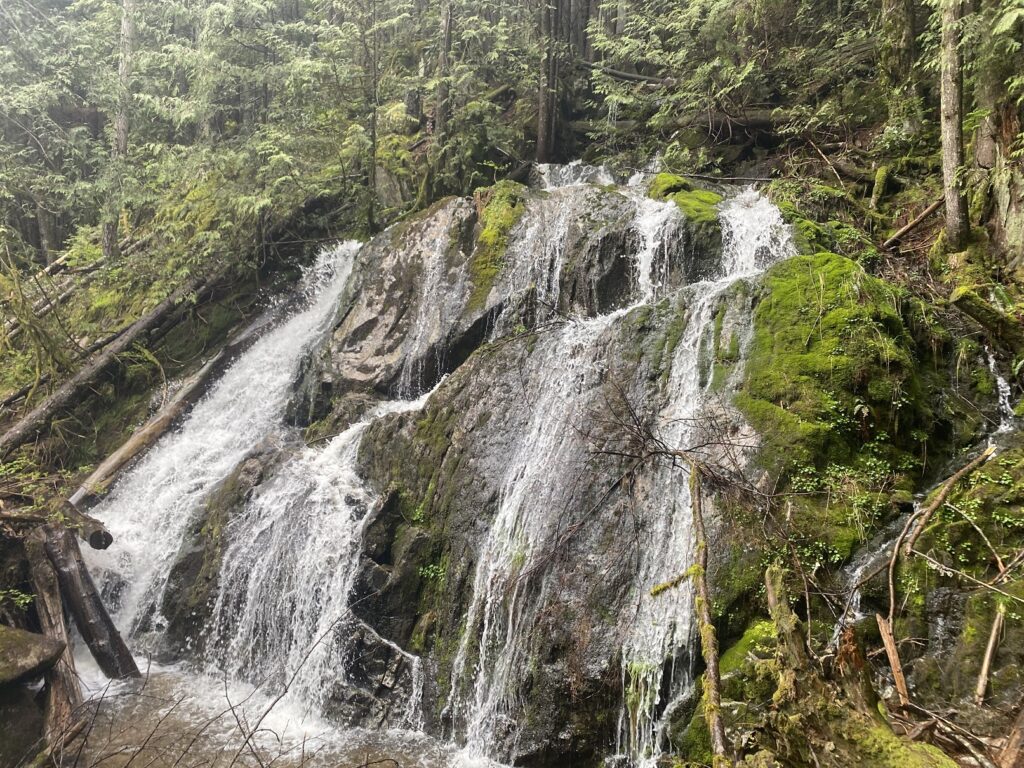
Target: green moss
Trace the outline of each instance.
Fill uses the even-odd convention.
[[[479,232],[469,267],[473,288],[468,305],[472,311],[483,308],[492,287],[504,263],[504,256],[509,233],[525,212],[526,186],[505,180],[487,189],[477,190],[476,199],[480,211]]]
[[[748,660],[751,653],[759,650],[763,651],[773,649],[776,641],[776,630],[773,622],[766,620],[758,620],[751,624],[740,638],[721,655],[720,662],[720,675],[724,677],[740,669]]]
[[[660,200],[673,200],[692,225],[717,225],[718,219],[717,205],[723,200],[722,196],[714,192],[695,188],[691,183],[682,177],[673,174],[661,173],[656,176],[649,188],[649,194],[652,198]]]
[[[770,269],[765,279],[763,297],[755,312],[754,333],[746,366],[745,383],[735,402],[765,438],[763,455],[769,468],[782,472],[800,462],[822,467],[828,461],[852,462],[867,441],[884,433],[889,442],[909,441],[912,428],[930,424],[930,413],[916,369],[913,343],[899,312],[901,297],[896,289],[866,274],[859,265],[834,253],[792,258]]]

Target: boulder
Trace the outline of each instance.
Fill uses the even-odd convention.
[[[0,625],[0,685],[6,685],[38,677],[52,667],[60,657],[66,647],[63,642],[35,633]]]

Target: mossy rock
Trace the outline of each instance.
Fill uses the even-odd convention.
[[[697,188],[683,177],[672,174],[663,173],[656,176],[649,189],[649,196],[658,200],[670,200],[675,202],[689,222],[696,225],[718,224],[717,206],[723,199],[721,195],[712,191]]]
[[[718,206],[724,198],[716,192],[698,188],[684,178],[675,174],[661,173],[654,178],[648,190],[649,197],[658,200],[670,200],[678,206],[686,220],[691,239],[698,253],[719,253],[721,248],[721,231],[718,219]]]
[[[862,267],[847,258],[828,252],[791,258],[773,267],[765,277],[763,295],[754,315],[754,333],[747,360],[745,383],[735,402],[764,438],[763,461],[771,470],[784,470],[802,462],[820,467],[830,461],[849,462],[855,460],[865,442],[884,434],[891,446],[908,445],[911,429],[929,426],[932,419],[924,388],[917,374],[914,345],[900,312],[902,297],[897,289],[865,273]]]
[[[507,247],[509,233],[524,215],[527,188],[515,182],[504,180],[493,186],[477,190],[474,195],[478,210],[479,220],[476,243],[469,266],[473,289],[468,304],[469,310],[479,310],[485,306],[489,294],[504,263],[504,254]]]

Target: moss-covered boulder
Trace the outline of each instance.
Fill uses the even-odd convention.
[[[718,205],[724,198],[715,191],[700,188],[681,176],[662,172],[653,179],[647,193],[656,200],[668,200],[676,203],[686,220],[688,237],[691,250],[695,257],[689,276],[692,281],[709,277],[717,263],[722,243],[722,233],[718,218]]]

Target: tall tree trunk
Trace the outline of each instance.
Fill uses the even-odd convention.
[[[960,175],[964,162],[964,150],[962,125],[963,93],[962,54],[960,50],[960,22],[962,14],[962,0],[943,0],[942,8],[941,63],[940,87],[941,93],[941,106],[940,113],[942,157],[946,218],[946,237],[948,250],[961,251],[966,244],[969,232],[967,204]]]
[[[128,146],[130,85],[135,44],[135,0],[122,0],[122,8],[118,78],[118,101],[114,127],[115,131],[113,150],[111,158],[119,186],[123,175],[122,165],[127,154]],[[117,254],[118,244],[118,228],[121,204],[121,195],[107,191],[111,196],[106,205],[107,211],[102,230],[102,249],[104,257],[109,258]]]
[[[994,169],[998,158],[1003,110],[1012,102],[1007,93],[1005,83],[1014,73],[1015,60],[993,46],[982,46],[974,62],[975,76],[975,98],[977,106],[982,115],[974,141],[974,160],[977,167],[986,170]],[[991,27],[1000,16],[1001,3],[997,0],[982,0],[981,13],[984,19],[983,29]]]
[[[557,91],[558,57],[559,0],[545,0],[541,10],[541,35],[543,44],[542,68],[538,107],[536,161],[543,163],[550,162],[552,158],[554,139],[556,128],[556,116],[555,112]]]
[[[441,25],[440,29],[441,43],[439,47],[437,71],[438,83],[436,94],[436,98],[434,122],[434,142],[439,154],[443,154],[446,141],[450,106],[449,101],[450,94],[449,73],[450,64],[449,58],[452,41],[452,11],[451,2],[446,2],[441,14]]]
[[[893,122],[901,119],[904,131],[914,136],[922,130],[921,106],[917,84],[913,71],[913,66],[917,55],[914,0],[882,0],[881,8],[882,40],[879,57],[881,70],[889,92],[888,103],[889,120]]]

